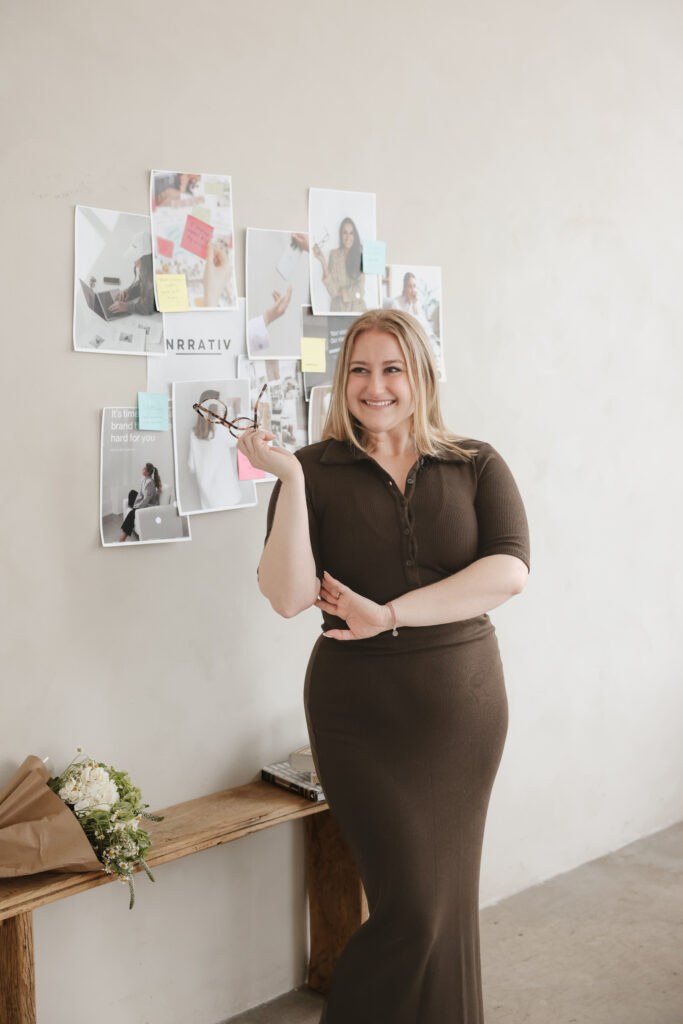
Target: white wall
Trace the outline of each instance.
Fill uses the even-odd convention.
[[[453,429],[492,442],[509,462],[526,503],[532,534],[532,573],[525,593],[494,612],[510,699],[510,731],[490,810],[482,874],[482,902],[487,904],[681,818],[681,654],[673,639],[680,616],[680,406],[683,153],[680,146],[683,10],[675,0],[544,3],[539,0],[434,0],[426,4],[262,0],[259,4],[42,1],[5,10],[0,64],[6,92],[2,134],[4,317],[3,659],[0,737],[0,785],[28,753],[49,754],[63,766],[77,746],[129,770],[154,808],[255,779],[262,763],[282,757],[305,739],[302,678],[319,617],[312,611],[287,622],[274,615],[255,587],[269,485],[260,490],[259,507],[196,518],[190,544],[102,550],[98,537],[99,409],[131,404],[146,382],[144,358],[75,354],[71,342],[74,204],[145,213],[150,167],[224,170],[233,176],[240,292],[245,227],[306,227],[308,185],[377,192],[378,228],[392,262],[443,265],[448,380],[442,396]],[[112,885],[42,909],[35,914],[39,1018],[52,1024],[101,1023],[210,1024],[303,982],[307,952],[302,827],[298,822],[158,869],[156,886],[140,877],[137,907],[129,915],[125,887]],[[202,600],[201,584],[224,580],[224,601]]]

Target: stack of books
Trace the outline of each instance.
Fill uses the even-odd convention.
[[[264,766],[261,770],[261,779],[282,787],[316,802],[326,799],[316,772],[310,745],[291,752],[287,761],[274,763]]]

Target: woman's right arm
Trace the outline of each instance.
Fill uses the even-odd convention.
[[[339,294],[340,288],[339,276],[337,271],[338,267],[337,254],[339,250],[332,250],[329,255],[329,264],[325,261],[325,257],[317,245],[314,248],[314,253],[321,262],[322,270],[322,282],[331,297]]]
[[[267,442],[275,436],[260,430],[246,432],[239,438],[238,447],[254,466],[278,476],[275,487],[278,491],[272,524],[258,568],[259,587],[277,613],[289,619],[315,603],[320,590],[320,582],[317,576],[309,529],[308,508],[303,470],[297,457],[285,449],[268,447]]]

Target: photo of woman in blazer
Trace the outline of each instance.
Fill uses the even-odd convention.
[[[323,276],[322,281],[330,295],[330,312],[364,312],[367,308],[365,300],[365,276],[361,269],[361,241],[354,221],[349,217],[345,217],[341,223],[339,231],[339,247],[330,251],[328,260],[317,243],[313,247],[313,254],[320,262]]]

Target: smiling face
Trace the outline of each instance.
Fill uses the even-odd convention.
[[[346,398],[349,411],[362,425],[370,435],[410,428],[414,409],[414,402],[406,364],[399,342],[392,334],[376,329],[370,329],[362,332],[356,337],[351,355],[346,386]]]
[[[341,227],[341,240],[342,246],[345,250],[349,250],[353,245],[355,237],[355,233],[352,225],[349,221],[345,221]]]
[[[412,276],[407,277],[404,285],[403,292],[404,296],[408,301],[413,302],[417,299],[418,293],[416,281],[415,277],[411,275]]]

